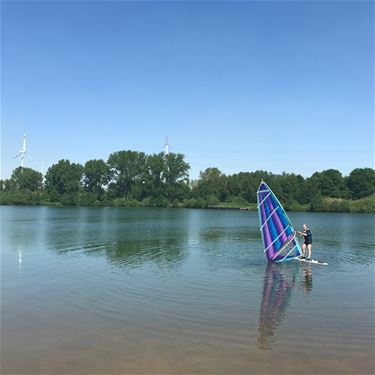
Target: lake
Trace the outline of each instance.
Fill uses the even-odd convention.
[[[9,207],[2,206],[0,210],[1,216],[1,374],[47,374],[204,373],[226,374],[233,373],[282,373],[369,374],[374,372],[374,214],[290,213],[290,217],[296,228],[308,223],[314,235],[313,258],[329,262],[328,266],[311,265],[297,261],[267,265],[263,252],[257,213],[244,211],[172,209]]]

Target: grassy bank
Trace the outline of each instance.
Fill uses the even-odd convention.
[[[164,207],[187,208],[227,209],[233,209],[255,211],[257,210],[257,204],[248,202],[242,199],[234,199],[229,202],[212,201],[211,199],[205,200],[201,198],[192,198],[181,201],[175,200],[171,202],[165,199],[153,199],[147,198],[141,201],[132,199],[118,198],[110,201],[106,200],[92,200],[88,201],[79,196],[73,197],[76,199],[60,202],[52,202],[47,199],[46,195],[40,192],[6,191],[0,191],[0,205],[33,205],[64,206],[85,206],[102,207],[106,206],[123,207]],[[302,205],[295,201],[284,204],[284,208],[288,211],[307,212],[307,211],[320,212],[341,212],[364,213],[375,213],[375,194],[368,197],[356,200],[352,200],[337,198],[322,198],[309,204]]]

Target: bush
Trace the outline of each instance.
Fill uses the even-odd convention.
[[[172,207],[177,208],[181,206],[180,202],[176,199],[174,199],[171,204]]]
[[[182,204],[183,207],[188,208],[205,208],[207,205],[203,198],[193,198],[189,199],[185,199]]]
[[[151,199],[152,198],[149,197],[145,198],[141,201],[140,206],[143,207],[151,207]]]
[[[285,205],[285,209],[288,211],[304,211],[308,210],[308,205],[303,205],[299,203],[296,200],[292,199],[290,200]]]
[[[374,194],[369,197],[360,199],[359,200],[351,201],[349,204],[349,208],[350,212],[357,213],[375,213],[375,194]]]
[[[58,202],[59,202],[64,206],[78,206],[79,204],[79,197],[78,193],[67,193],[63,194],[59,197]]]
[[[220,201],[219,200],[216,196],[212,195],[209,195],[206,200],[207,207],[208,206],[213,206],[219,204]]]
[[[169,207],[170,205],[170,203],[168,199],[162,197],[158,198],[156,197],[152,197],[150,200],[151,205],[149,206],[154,207]]]
[[[79,199],[80,205],[86,206],[90,206],[95,205],[95,203],[97,200],[97,194],[92,192],[82,192],[80,195],[80,201]]]
[[[134,199],[129,199],[124,197],[122,198],[117,198],[113,200],[113,206],[120,207],[138,207],[142,204],[141,203]]]
[[[240,196],[236,196],[231,198],[228,203],[229,203],[234,206],[239,207],[246,207],[250,204],[249,203],[247,200]]]
[[[36,205],[40,204],[41,198],[41,194],[38,192],[29,192],[18,190],[13,190],[11,191],[1,191],[0,194],[0,205]]]
[[[349,203],[347,200],[341,199],[331,199],[331,200],[327,202],[327,211],[334,212],[349,212]]]
[[[325,203],[321,194],[314,194],[314,195],[311,200],[310,206],[310,210],[314,212],[321,212],[326,211],[327,207],[326,207]]]

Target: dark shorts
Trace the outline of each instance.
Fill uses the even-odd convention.
[[[311,245],[312,244],[312,240],[305,240],[304,243],[306,245]]]

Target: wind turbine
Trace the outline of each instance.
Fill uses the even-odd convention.
[[[166,144],[164,146],[164,154],[167,155],[169,154],[169,150],[168,137],[166,137]]]
[[[42,161],[41,168],[42,180],[44,184],[45,179],[44,166],[44,161]]]
[[[22,148],[17,155],[12,158],[15,159],[18,157],[20,157],[21,163],[21,167],[24,167],[24,162],[26,151],[26,135],[24,132],[23,142],[23,146]]]

